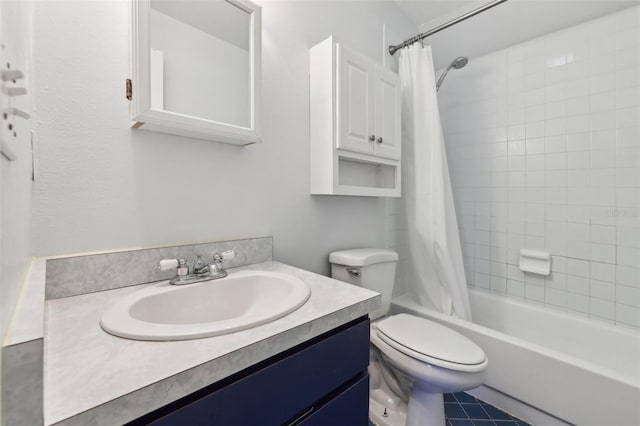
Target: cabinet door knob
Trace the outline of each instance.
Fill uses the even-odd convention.
[[[377,140],[378,143],[382,143],[383,142],[383,138],[382,137],[378,137]]]
[[[374,140],[375,142],[375,134],[374,136],[373,134],[369,136],[369,140],[373,142]]]

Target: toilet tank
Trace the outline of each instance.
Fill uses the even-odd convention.
[[[329,257],[332,278],[375,291],[382,295],[382,305],[380,309],[369,314],[372,320],[388,314],[390,302],[393,290],[396,266],[398,258],[398,254],[390,250],[370,248],[361,248],[332,252]]]

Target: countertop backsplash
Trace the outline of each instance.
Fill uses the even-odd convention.
[[[131,250],[97,254],[80,255],[46,260],[46,299],[54,299],[170,279],[175,275],[175,271],[159,271],[153,267],[159,260],[185,257],[190,265],[195,261],[197,255],[202,255],[204,262],[210,262],[214,253],[230,250],[234,250],[235,257],[225,262],[225,267],[230,268],[272,260],[272,237],[255,238],[154,248]]]

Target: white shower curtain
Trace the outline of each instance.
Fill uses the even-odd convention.
[[[412,289],[419,302],[433,305],[444,313],[471,321],[471,316],[460,241],[438,106],[435,74],[431,48],[416,43],[401,50],[400,63],[400,72],[402,91],[403,169],[405,210],[408,227],[409,243],[415,282]]]

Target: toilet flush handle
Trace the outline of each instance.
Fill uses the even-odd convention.
[[[361,275],[361,273],[360,269],[356,268],[346,268],[347,272],[352,276],[356,277],[360,277]]]

